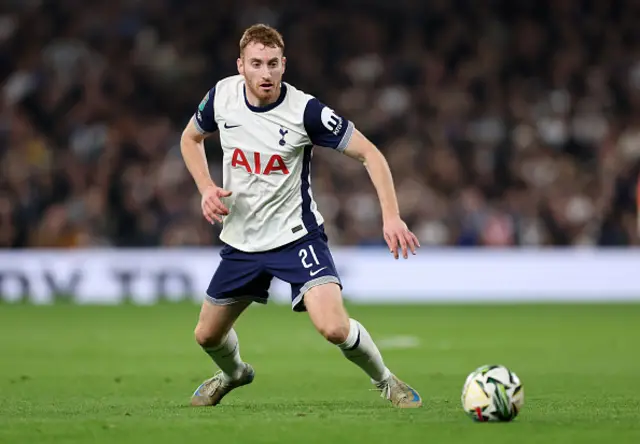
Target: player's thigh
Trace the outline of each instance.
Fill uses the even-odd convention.
[[[315,286],[306,291],[303,297],[305,306],[311,320],[317,330],[329,341],[335,344],[343,343],[347,338],[350,326],[348,314],[344,305],[340,286],[335,283],[328,283]]]
[[[214,305],[227,306],[242,301],[250,301],[262,303],[266,303],[268,296],[268,290],[272,277],[265,269],[263,256],[259,254],[249,254],[227,246],[221,253],[222,259],[211,280],[206,293],[207,300]]]
[[[208,344],[216,344],[222,341],[243,311],[253,302],[249,300],[243,300],[232,303],[228,305],[215,305],[206,299],[202,304],[197,325],[195,331],[195,335],[197,342],[203,345]]]
[[[215,344],[220,342],[226,335],[240,314],[253,302],[266,303],[271,277],[265,272],[259,255],[250,255],[227,246],[221,252],[221,260],[210,282],[195,331],[196,339],[200,344]]]
[[[327,238],[320,227],[299,240],[276,252],[270,253],[267,266],[269,273],[291,285],[292,307],[294,311],[305,311],[304,295],[314,287],[332,283],[341,288],[341,282],[327,242]]]

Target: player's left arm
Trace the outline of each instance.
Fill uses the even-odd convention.
[[[376,146],[365,137],[361,132],[354,128],[350,140],[344,150],[344,154],[363,163],[377,192],[382,213],[384,238],[396,260],[399,255],[399,246],[404,258],[408,258],[408,250],[416,255],[416,248],[420,246],[417,238],[408,228],[406,224],[401,218],[392,175],[388,163],[383,155]]]
[[[315,98],[311,98],[306,105],[304,113],[304,126],[311,142],[316,145],[332,148],[362,162],[367,170],[377,192],[382,212],[384,237],[393,255],[397,259],[401,250],[404,259],[408,257],[409,250],[414,254],[420,243],[401,218],[391,172],[388,164],[383,154],[361,133],[354,127],[353,123],[335,113],[334,111]]]

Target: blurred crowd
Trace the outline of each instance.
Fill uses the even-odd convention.
[[[640,4],[633,0],[369,0],[365,1],[307,0],[302,2],[246,0],[2,0],[0,14],[0,247],[170,246],[219,244],[218,231],[201,217],[199,195],[183,163],[179,148],[180,133],[205,93],[220,78],[235,74],[238,42],[244,27],[257,22],[272,24],[284,34],[288,62],[285,80],[312,94],[347,117],[385,153],[392,168],[404,218],[425,246],[527,246],[628,245],[637,243],[635,192],[640,162]],[[374,190],[362,165],[327,149],[316,149],[312,167],[313,190],[333,245],[379,245],[382,241],[380,216]],[[220,181],[220,148],[215,136],[205,143],[214,179]]]

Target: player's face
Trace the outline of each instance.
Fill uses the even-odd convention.
[[[262,104],[266,104],[276,101],[280,93],[280,85],[285,69],[286,58],[282,54],[282,49],[275,47],[271,47],[258,43],[253,42],[247,45],[237,63],[239,73],[243,75],[250,93]]]

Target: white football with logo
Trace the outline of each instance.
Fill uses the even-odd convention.
[[[461,400],[464,411],[474,420],[478,422],[504,422],[513,420],[519,413],[524,403],[524,391],[520,380],[515,373],[500,365],[487,365],[474,370],[467,378],[463,387]]]

